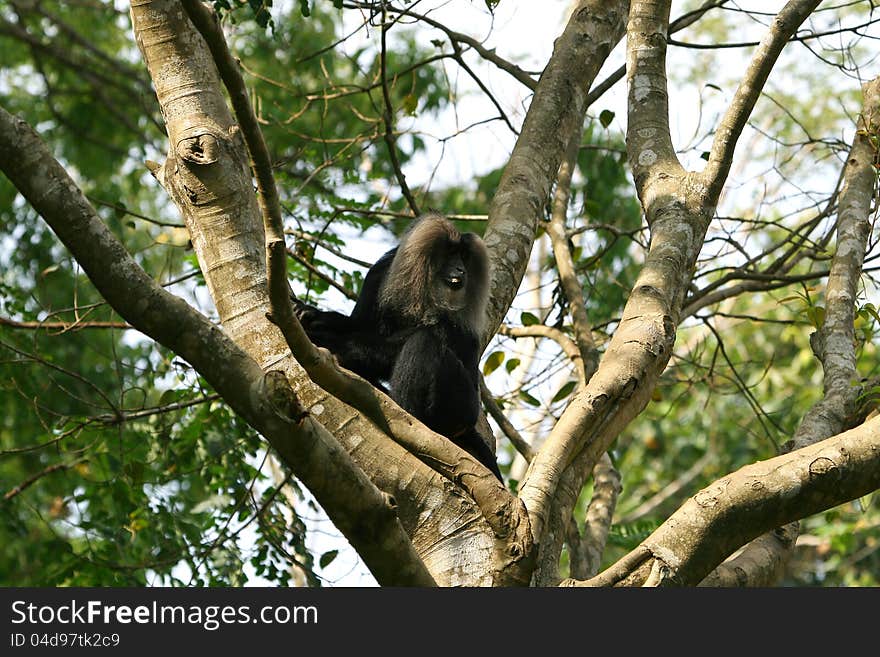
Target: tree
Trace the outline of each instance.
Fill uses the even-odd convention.
[[[129,19],[91,1],[76,7],[14,0],[0,12],[4,71],[0,92],[0,167],[13,186],[0,188],[5,269],[2,348],[6,354],[2,438],[4,581],[22,584],[107,584],[152,582],[242,583],[245,562],[269,581],[311,583],[337,551],[315,557],[302,511],[313,496],[381,585],[738,585],[820,581],[876,584],[876,541],[861,529],[876,525],[878,511],[867,496],[880,487],[880,421],[872,416],[878,392],[872,271],[880,81],[858,84],[871,57],[861,43],[875,22],[869,2],[818,10],[819,1],[790,0],[774,16],[721,1],[671,8],[669,2],[575,2],[543,70],[531,73],[422,8],[381,2],[307,3],[251,13],[248,3],[218,3],[224,22],[197,0],[133,2]],[[467,454],[413,419],[377,390],[311,345],[292,311],[288,289],[341,306],[356,295],[365,262],[346,247],[351,235],[380,223],[396,231],[427,207],[437,207],[482,233],[493,263],[482,400],[498,434],[507,488]],[[420,159],[432,157],[426,123],[460,102],[451,70],[467,77],[512,137],[504,169],[484,172],[475,184],[413,185]],[[502,72],[532,94],[520,128],[489,86],[485,65]],[[627,78],[625,145],[617,130],[617,112],[601,107]],[[730,46],[747,53],[747,66],[715,70]],[[675,136],[670,115],[695,121],[689,142]],[[688,89],[699,93],[703,114],[684,105]],[[262,465],[280,461],[270,481]],[[366,46],[345,44],[366,31]],[[625,48],[626,68],[612,63]]]

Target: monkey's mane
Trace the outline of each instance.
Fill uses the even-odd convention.
[[[467,270],[466,304],[464,309],[453,313],[455,319],[478,335],[482,331],[485,321],[485,313],[488,297],[488,255],[482,240],[474,234],[462,234],[451,221],[438,213],[430,213],[420,217],[402,238],[382,289],[381,301],[406,317],[420,324],[434,323],[447,310],[437,305],[434,295],[432,282],[437,278],[448,244],[468,243],[470,252],[465,263]]]

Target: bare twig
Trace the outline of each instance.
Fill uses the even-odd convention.
[[[32,485],[41,479],[55,472],[59,471],[66,470],[83,461],[85,459],[81,459],[73,463],[59,463],[51,465],[32,475],[18,485],[6,492],[3,497],[4,501],[8,501],[25,490]]]
[[[501,429],[504,434],[528,463],[533,458],[533,451],[531,445],[522,436],[510,422],[496,402],[491,392],[485,382],[485,380],[481,375],[480,380],[480,389],[482,401],[485,407]]]
[[[740,135],[782,50],[799,26],[814,10],[822,0],[790,0],[776,16],[771,26],[755,52],[731,102],[717,129],[706,166],[701,175],[708,187],[708,194],[711,199],[717,199],[729,173],[734,151]]]
[[[393,108],[387,76],[387,49],[386,38],[389,27],[385,17],[385,13],[383,8],[383,18],[381,28],[380,51],[380,67],[381,85],[384,104],[383,117],[385,125],[384,138],[388,147],[390,161],[403,194],[414,216],[418,216],[420,212],[419,207],[408,185],[398,157],[396,139],[394,128]]]
[[[574,578],[585,579],[593,576],[598,572],[610,529],[619,494],[622,490],[620,474],[613,465],[610,457],[606,452],[599,460],[593,470],[593,494],[586,512],[583,535],[578,535],[576,522],[572,519],[569,530],[570,576]]]
[[[557,266],[561,286],[569,307],[576,342],[581,358],[576,362],[581,386],[587,382],[598,366],[599,353],[592,336],[592,328],[587,314],[582,285],[578,279],[569,247],[569,239],[566,232],[566,218],[570,195],[571,181],[577,158],[580,136],[578,133],[570,142],[560,169],[551,210],[551,217],[548,232]]]
[[[689,468],[675,479],[637,507],[619,519],[620,523],[625,524],[633,522],[651,513],[662,505],[668,500],[678,495],[717,457],[713,452],[708,451]]]

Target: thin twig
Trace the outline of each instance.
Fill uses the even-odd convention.
[[[527,463],[530,462],[534,454],[532,447],[522,436],[507,418],[495,400],[493,395],[486,384],[484,379],[481,375],[480,380],[480,391],[483,404],[493,418],[499,426],[504,434],[523,457]]]
[[[29,477],[17,486],[5,493],[3,498],[6,502],[19,494],[42,478],[54,472],[68,469],[76,464],[59,463],[47,467]],[[83,462],[81,459],[75,463]]]
[[[421,215],[419,207],[406,181],[405,175],[402,170],[397,153],[396,137],[394,132],[393,109],[387,75],[387,52],[386,37],[388,29],[384,7],[383,9],[381,32],[380,69],[382,92],[384,104],[383,117],[385,128],[384,138],[388,147],[390,161],[402,193],[415,216]]]

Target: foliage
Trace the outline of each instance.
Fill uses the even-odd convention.
[[[0,187],[0,485],[0,585],[239,585],[249,582],[319,585],[346,561],[343,541],[320,537],[319,509],[297,481],[275,467],[260,438],[183,362],[131,329],[107,306],[48,228],[3,177]],[[218,0],[228,40],[242,67],[271,154],[289,235],[291,287],[305,299],[340,309],[356,296],[370,261],[407,225],[408,208],[388,149],[383,80],[387,82],[400,168],[420,172],[459,165],[437,154],[456,138],[473,138],[457,121],[478,94],[487,116],[521,110],[522,89],[495,106],[462,71],[445,34],[413,21],[397,21],[389,31],[384,62],[380,49],[381,16],[345,9],[339,1]],[[611,449],[624,487],[604,559],[606,566],[634,547],[689,495],[730,470],[774,455],[821,394],[821,374],[808,339],[824,316],[824,272],[833,242],[833,220],[822,213],[795,258],[782,259],[787,280],[697,309],[681,323],[675,353],[646,411],[629,426]],[[214,311],[181,220],[144,167],[144,159],[162,160],[168,145],[158,105],[133,40],[129,20],[112,2],[13,1],[0,8],[0,105],[36,127],[118,237],[154,277],[210,315]],[[773,134],[754,148],[739,174],[764,188],[726,199],[699,261],[691,297],[766,270],[805,228],[810,210],[833,201],[837,181],[858,101],[858,86],[784,59],[763,103],[778,109],[762,114],[753,134]],[[614,330],[645,255],[647,235],[627,164],[620,109],[604,98],[591,108],[576,161],[567,221],[569,245],[601,352]],[[540,442],[577,390],[573,364],[552,340],[495,338],[481,368],[503,411],[533,443]],[[875,495],[806,520],[789,584],[879,585],[878,506]],[[505,322],[512,327],[549,327],[573,337],[570,311],[544,230],[540,227],[528,277]],[[464,217],[461,228],[479,232],[503,172],[503,162],[476,152],[478,173],[433,183],[434,170],[419,179],[419,204]],[[674,82],[692,89],[711,116],[742,70],[717,70],[706,54],[689,52],[686,66],[672,67]],[[856,319],[859,375],[875,382],[878,374],[876,291],[867,275]],[[718,11],[700,21],[699,41],[727,42],[738,37],[741,17]],[[698,161],[710,146],[715,124],[701,123],[680,151]],[[504,471],[515,488],[526,467],[507,440],[498,446]],[[581,523],[592,495],[590,483],[582,492],[574,516]],[[808,167],[810,189],[794,195],[795,175]],[[845,69],[844,55],[829,46],[825,61]],[[494,15],[511,3],[485,0],[486,12]],[[865,9],[851,6],[840,16],[859,22]],[[516,134],[491,140],[507,153]],[[454,115],[456,131],[448,136],[437,128]],[[876,383],[863,399],[876,405]],[[482,68],[476,77],[502,85]],[[488,143],[474,136],[475,152]],[[845,52],[860,57],[860,43]]]

